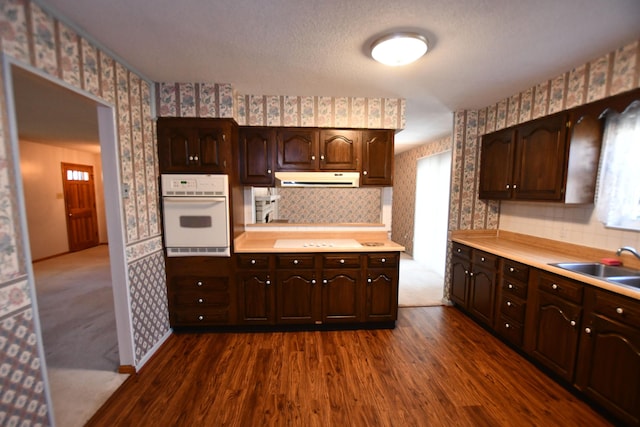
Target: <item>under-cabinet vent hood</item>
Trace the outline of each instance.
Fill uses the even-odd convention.
[[[359,187],[359,180],[360,176],[359,172],[276,172],[275,175],[277,186],[284,187]]]

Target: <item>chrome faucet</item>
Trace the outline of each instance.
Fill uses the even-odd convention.
[[[636,250],[635,248],[627,246],[626,246],[618,249],[616,253],[617,256],[620,256],[622,252],[626,251],[632,253],[636,258],[640,259],[640,255]]]

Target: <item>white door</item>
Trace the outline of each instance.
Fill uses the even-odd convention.
[[[451,156],[451,150],[427,157],[418,160],[416,187],[416,205],[414,231],[414,249],[413,258],[427,269],[434,271],[444,277],[446,254],[450,184]]]

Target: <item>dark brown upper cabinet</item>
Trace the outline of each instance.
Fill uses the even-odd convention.
[[[240,168],[240,176],[243,184],[250,185],[274,186],[275,159],[275,135],[276,131],[272,128],[246,127],[242,127],[239,132]]]
[[[358,170],[360,153],[360,141],[361,131],[348,130],[320,129],[319,164],[319,169],[326,171],[354,171]]]
[[[318,144],[319,133],[318,129],[310,128],[278,128],[277,133],[277,170],[284,171],[310,171],[317,170],[319,165]]]
[[[237,126],[234,121],[226,119],[179,118],[159,118],[157,122],[158,152],[161,173],[233,173],[231,147]]]
[[[368,130],[362,132],[362,171],[361,176],[362,178],[361,185],[393,186],[394,158],[394,130]]]

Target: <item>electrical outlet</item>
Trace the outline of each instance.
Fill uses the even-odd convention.
[[[128,183],[123,183],[122,188],[122,197],[126,199],[127,198],[129,197],[130,191],[130,187]]]

